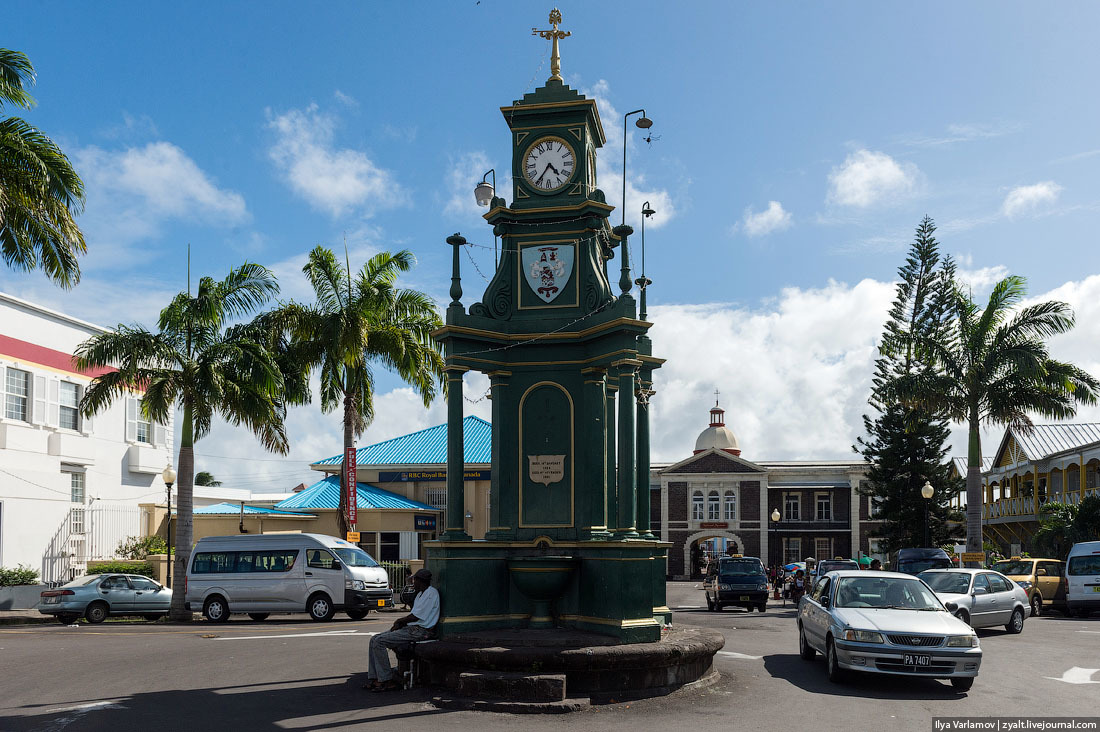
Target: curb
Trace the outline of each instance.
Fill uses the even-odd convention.
[[[21,616],[17,617],[0,617],[0,626],[17,625],[29,625],[51,623],[57,623],[56,619],[51,616],[42,616],[38,617],[30,616]]]

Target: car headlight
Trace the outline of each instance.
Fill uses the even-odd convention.
[[[843,637],[846,640],[869,643],[884,643],[881,633],[872,631],[848,629],[844,631]]]
[[[727,591],[730,590],[730,585],[726,584],[719,584],[719,589],[723,591]]]
[[[766,591],[767,589],[767,584],[765,583],[759,583],[757,586],[757,590],[762,591]]]
[[[366,590],[366,585],[365,581],[361,580],[357,580],[345,579],[345,589],[360,590]]]
[[[1024,580],[1020,581],[1016,581],[1018,585],[1025,590],[1029,590],[1032,586],[1032,583],[1029,581]]]
[[[946,645],[949,647],[979,647],[979,640],[977,634],[970,634],[972,635],[950,636],[948,637]]]

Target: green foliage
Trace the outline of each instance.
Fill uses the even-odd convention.
[[[1069,505],[1052,501],[1042,505],[1040,510],[1039,521],[1040,527],[1033,537],[1032,542],[1037,552],[1052,558],[1065,559],[1071,547],[1076,543],[1100,539],[1100,496],[1092,495],[1086,497],[1077,505]]]
[[[27,271],[41,269],[60,286],[68,288],[79,282],[80,272],[77,257],[87,251],[84,238],[74,218],[82,211],[85,195],[83,183],[63,151],[45,134],[19,117],[0,118],[0,257],[12,269]],[[6,104],[25,109],[31,108],[35,102],[26,89],[35,83],[35,71],[25,53],[0,48],[0,109]]]
[[[154,567],[152,563],[147,561],[133,561],[112,560],[100,562],[89,562],[86,573],[90,575],[116,573],[133,574],[146,576],[152,579],[156,578]]]
[[[126,559],[137,560],[144,560],[148,555],[166,554],[168,550],[167,544],[164,538],[156,535],[141,537],[133,536],[121,541],[116,550],[117,555]]]
[[[222,482],[215,479],[211,473],[207,471],[200,471],[195,476],[193,485],[214,487],[222,485]]]
[[[950,434],[946,421],[926,411],[891,401],[892,384],[912,373],[927,373],[934,367],[914,334],[930,335],[944,332],[954,267],[950,259],[940,263],[933,221],[926,216],[920,223],[905,262],[898,272],[900,281],[883,333],[880,357],[876,362],[870,405],[879,413],[875,418],[863,416],[866,438],[859,438],[856,449],[869,464],[868,481],[859,491],[874,501],[883,524],[872,534],[882,540],[880,546],[887,552],[906,547],[925,546],[925,514],[928,510],[930,547],[946,543],[962,534],[956,526],[961,517],[948,504],[962,487],[962,482],[951,478],[945,443]],[[936,489],[932,499],[924,499],[920,489],[927,480]]]
[[[0,567],[0,587],[5,587],[38,584],[39,576],[39,571],[21,564],[14,568],[8,568]]]

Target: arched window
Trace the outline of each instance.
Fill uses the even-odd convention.
[[[726,521],[732,521],[736,520],[736,498],[734,493],[731,489],[725,492],[724,499],[724,517]]]
[[[708,520],[715,521],[719,520],[721,515],[720,510],[719,494],[717,490],[713,490],[709,492],[708,499]]]
[[[695,491],[692,497],[692,516],[693,520],[704,520],[704,498],[701,491]]]

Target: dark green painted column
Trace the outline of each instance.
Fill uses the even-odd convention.
[[[607,459],[605,442],[599,449],[585,449],[585,463],[582,467],[582,488],[580,492],[580,511],[576,521],[580,540],[605,540],[610,537],[607,527],[607,488],[605,463]],[[582,427],[582,434],[598,435],[602,437],[606,418],[605,369],[593,367],[582,370],[584,381],[584,412],[587,421]]]
[[[467,540],[472,538],[465,532],[464,476],[463,391],[463,373],[469,369],[463,367],[449,366],[445,368],[448,384],[447,402],[448,408],[447,463],[447,490],[446,529],[441,538],[448,541]]]
[[[613,532],[618,525],[618,488],[616,480],[616,465],[617,461],[616,442],[616,395],[618,388],[618,380],[613,378],[610,371],[605,388],[605,413],[606,429],[605,433],[606,507],[607,529]]]
[[[654,393],[652,389],[652,371],[644,368],[639,375],[636,426],[636,436],[637,452],[636,456],[637,470],[636,486],[637,498],[637,507],[636,520],[639,534],[644,538],[651,539],[655,538],[652,532],[650,518],[651,513],[650,466],[649,403]]]
[[[613,363],[619,370],[618,441],[617,449],[618,460],[617,473],[618,483],[618,519],[615,535],[620,538],[634,538],[638,536],[636,525],[636,509],[635,421],[634,392],[635,370],[641,362],[634,359],[624,359]]]
[[[510,433],[505,431],[509,421],[506,414],[508,402],[505,392],[511,372],[505,371],[495,371],[489,373],[491,383],[492,423],[497,433],[492,442],[489,530],[486,535],[486,539],[492,541],[507,541],[514,538],[516,526],[515,505],[515,492],[503,489],[509,484],[507,477],[511,475],[507,466],[507,450],[501,435]]]

